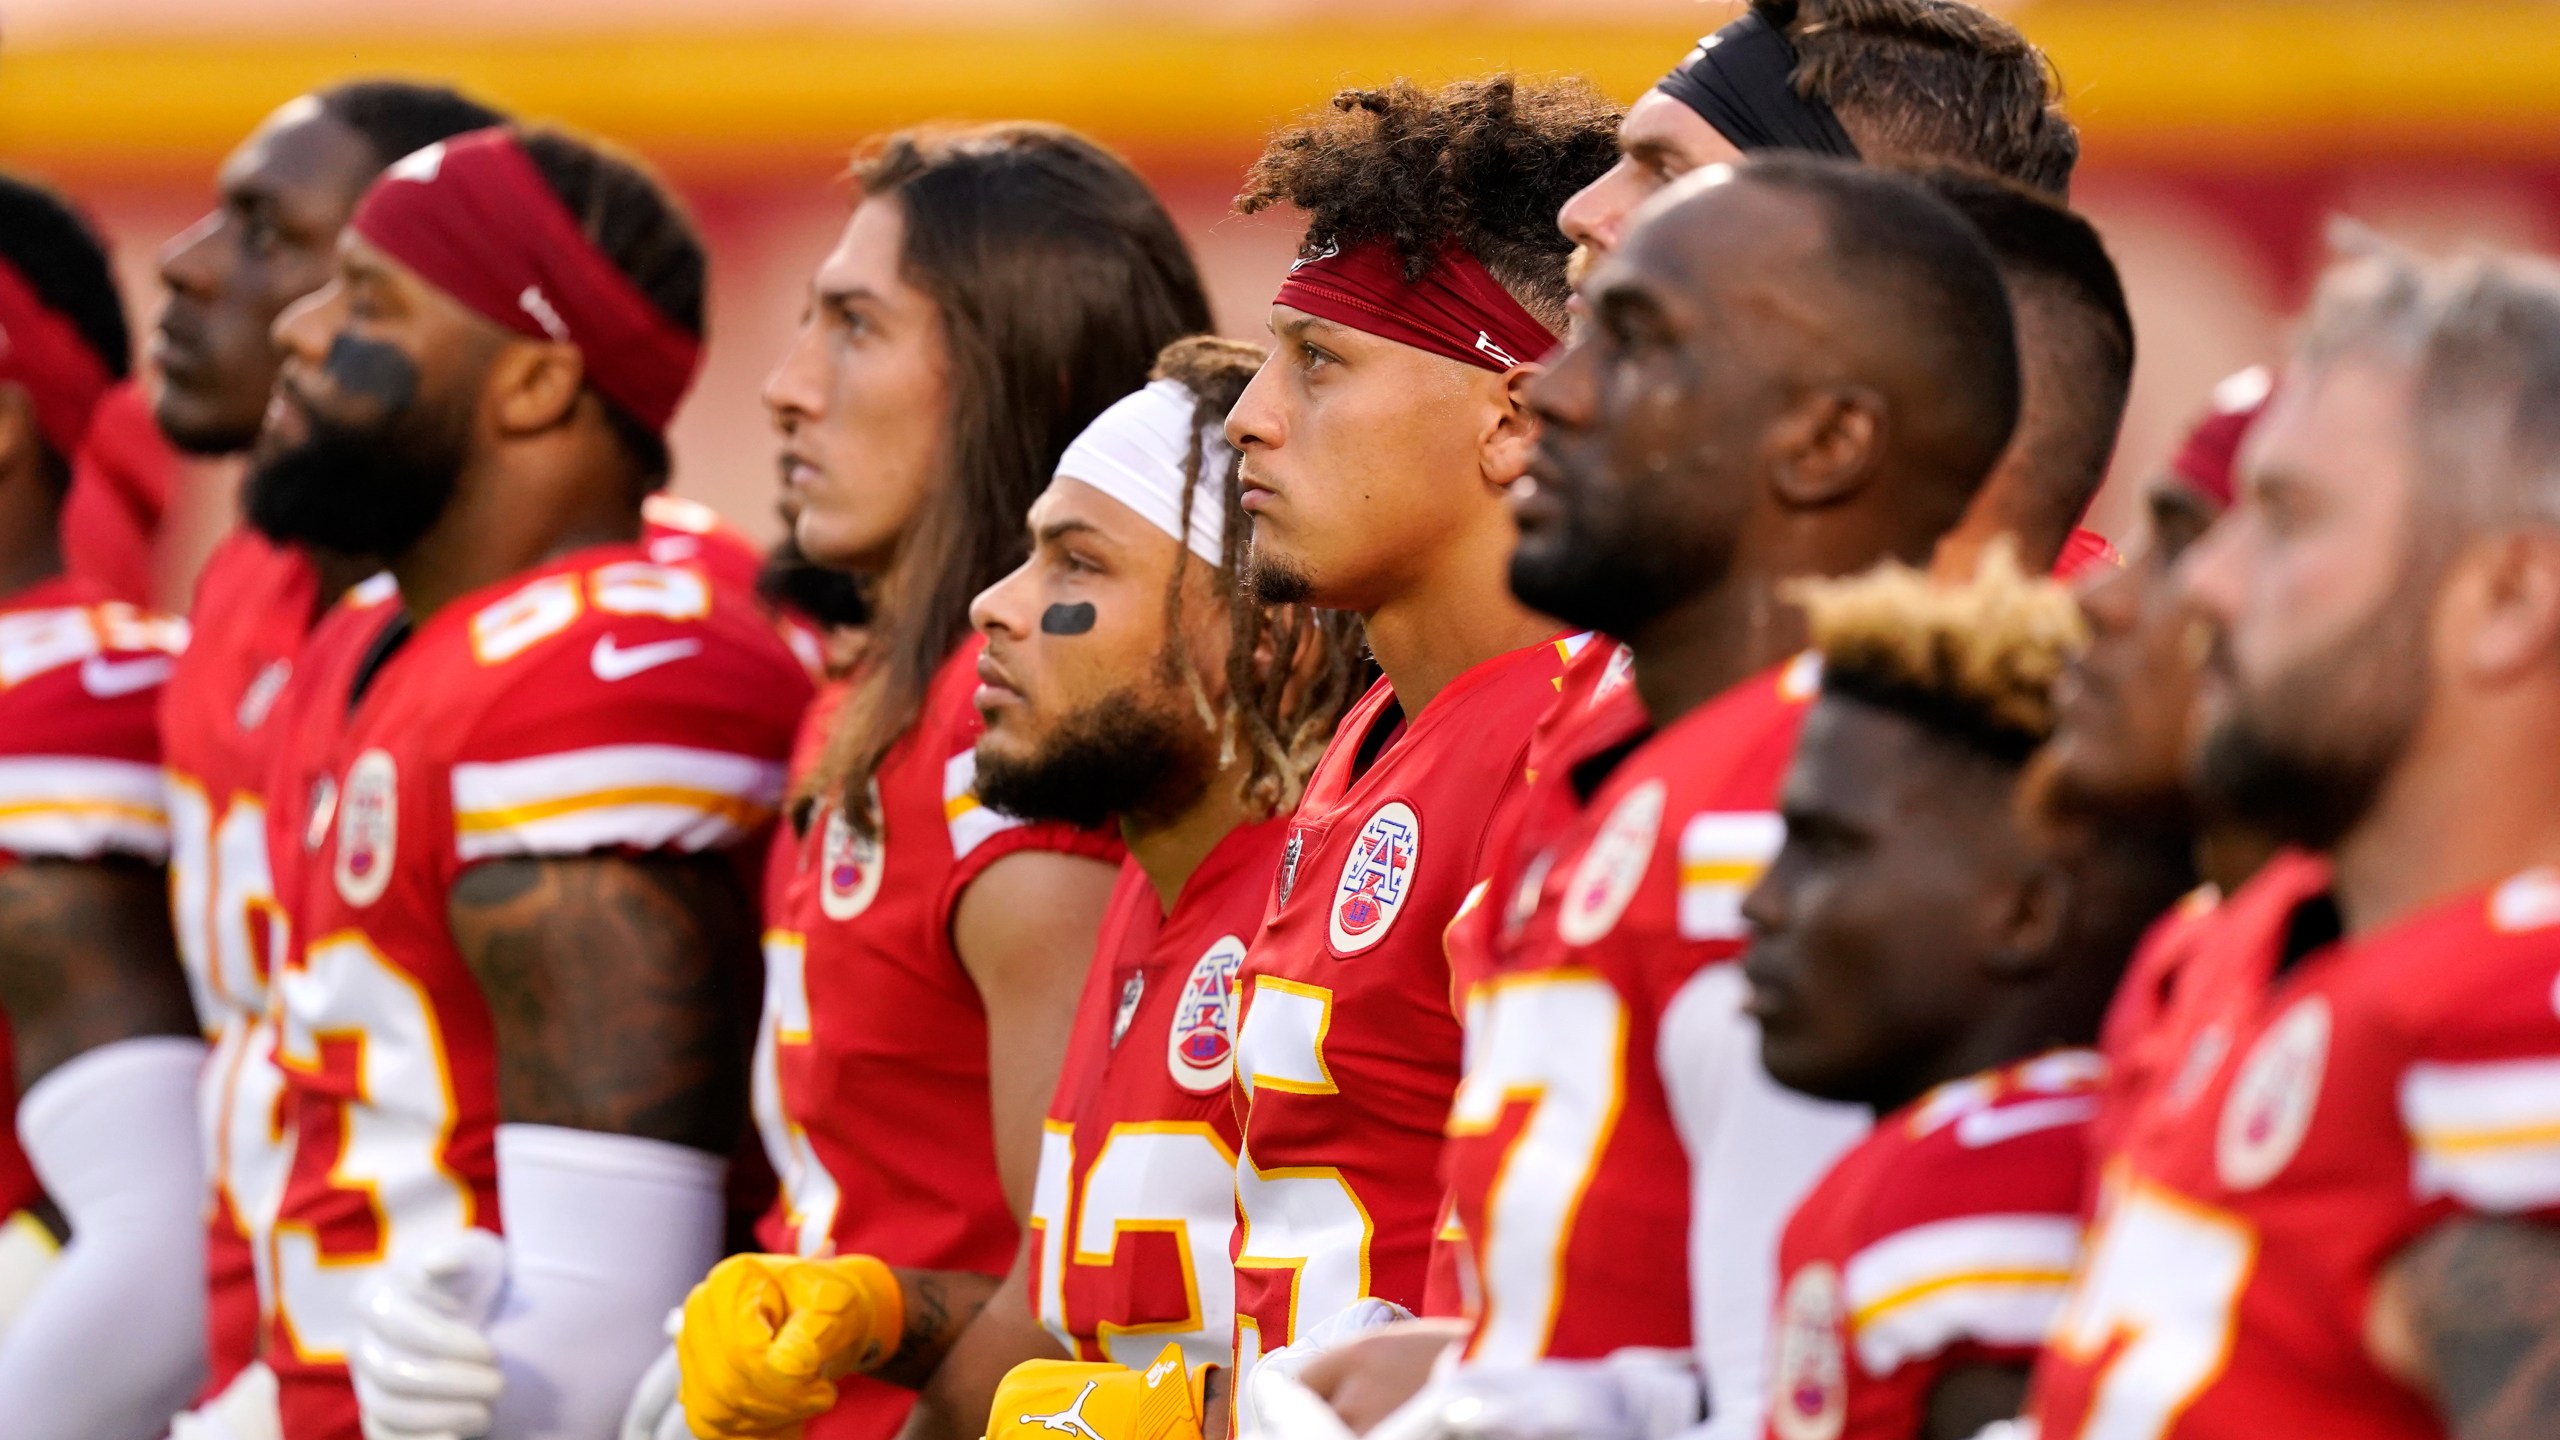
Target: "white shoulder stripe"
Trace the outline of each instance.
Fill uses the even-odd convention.
[[[670,745],[627,745],[589,748],[511,761],[456,764],[451,775],[457,855],[465,861],[503,855],[574,854],[615,847],[699,851],[735,843],[770,818],[783,793],[784,767],[776,762],[733,753]]]
[[[78,859],[113,853],[165,860],[169,846],[165,775],[156,765],[78,756],[37,756],[0,759],[0,849],[17,855]]]
[[[954,860],[963,858],[985,841],[1024,822],[983,806],[974,794],[975,754],[973,749],[963,751],[946,761],[944,780],[944,811]]]
[[[2412,1187],[2420,1200],[2446,1196],[2487,1213],[2508,1213],[2560,1205],[2560,1057],[2462,1064],[2414,1062],[2402,1078],[2398,1102],[2413,1150]]]
[[[2076,1218],[2045,1214],[2008,1214],[1970,1217],[1918,1226],[1871,1245],[1848,1261],[1843,1287],[1860,1362],[1870,1374],[1881,1375],[1961,1341],[2020,1347],[2040,1345],[2057,1315],[2080,1251],[2082,1231]]]

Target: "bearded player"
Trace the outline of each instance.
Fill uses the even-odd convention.
[[[678,1392],[696,1433],[716,1436],[808,1427],[819,1437],[891,1435],[1015,1260],[1038,1174],[1042,1124],[1122,852],[1112,832],[1017,819],[988,808],[975,793],[978,654],[967,605],[1023,558],[1022,514],[1054,476],[1060,454],[1095,417],[1143,383],[1162,346],[1209,323],[1193,260],[1160,202],[1128,165],[1072,131],[1031,124],[1003,124],[889,136],[858,167],[862,195],[837,247],[818,267],[803,328],[766,384],[801,547],[816,562],[865,576],[877,605],[839,708],[811,717],[797,787],[814,802],[772,861],[766,1007],[755,1072],[757,1116],[783,1195],[758,1231],[765,1253],[728,1260],[686,1301],[679,1385],[664,1366],[632,1404],[635,1427],[685,1423],[666,1411]],[[819,1358],[801,1336],[819,1327],[854,1339],[829,1349],[833,1388],[811,1399]],[[980,1416],[927,1411],[918,1428],[974,1434]]]
[[[1530,391],[1544,425],[1510,580],[1524,602],[1627,639],[1644,725],[1532,794],[1567,811],[1539,853],[1498,857],[1487,905],[1499,919],[1494,966],[1467,993],[1469,1069],[1450,1119],[1450,1172],[1483,1295],[1462,1358],[1492,1386],[1523,1366],[1645,1350],[1663,1358],[1635,1373],[1583,1371],[1558,1383],[1593,1385],[1581,1403],[1644,1434],[1696,1420],[1703,1368],[1718,1433],[1754,1433],[1769,1259],[1786,1205],[1861,1128],[1860,1117],[1785,1097],[1757,1078],[1756,1041],[1739,1011],[1740,898],[1778,843],[1775,791],[1811,690],[1805,666],[1788,663],[1804,634],[1775,593],[1787,578],[1859,570],[1884,557],[1919,560],[1961,512],[2007,439],[2017,405],[2016,359],[1998,273],[1978,234],[1910,180],[1831,162],[1782,158],[1686,181],[1590,280],[1591,324]],[[1431,1433],[1473,1397],[1426,1391],[1403,1421]]]
[[[2548,420],[2560,388],[2560,277],[2543,261],[2492,255],[2434,264],[2385,253],[2342,266],[2324,282],[2281,389],[2247,446],[2240,503],[2183,561],[2187,592],[2209,626],[2195,773],[2206,796],[2294,845],[2211,917],[2149,1029],[2186,1060],[2178,1082],[2143,1091],[2110,1149],[2091,1251],[2038,1378],[2032,1412],[2046,1437],[2128,1434],[2525,1437],[2552,1431],[2550,1290],[2560,1282],[2560,1193],[2551,1159],[2560,905],[2552,734],[2560,719],[2560,565],[2550,484],[2560,457]]]
[[[1271,311],[1274,351],[1227,419],[1253,529],[1248,577],[1265,603],[1301,602],[1360,613],[1383,678],[1351,713],[1313,774],[1293,821],[1262,931],[1242,965],[1236,1084],[1245,1148],[1238,1161],[1237,1362],[1241,1387],[1263,1356],[1341,1327],[1420,1308],[1441,1207],[1437,1133],[1457,1077],[1459,1046],[1440,934],[1476,876],[1482,833],[1568,653],[1557,626],[1508,597],[1501,576],[1515,535],[1502,496],[1526,465],[1535,428],[1520,391],[1564,324],[1563,241],[1541,217],[1606,164],[1614,111],[1583,88],[1494,78],[1425,91],[1408,84],[1338,95],[1330,113],[1276,138],[1250,173],[1240,209],[1293,203],[1309,215],[1307,237]]]
[[[632,165],[560,132],[483,131],[428,147],[375,180],[341,240],[336,278],[277,322],[286,361],[247,497],[250,519],[275,540],[388,558],[398,602],[341,608],[304,650],[272,790],[271,854],[293,941],[276,978],[285,1121],[295,1147],[273,1239],[269,1348],[286,1440],[404,1435],[589,1436],[609,1434],[658,1341],[658,1319],[718,1252],[724,1161],[738,1137],[754,912],[741,855],[779,800],[782,756],[808,688],[800,668],[743,596],[643,553],[641,503],[668,471],[663,431],[698,363],[705,257],[674,201]],[[443,1363],[458,1336],[476,1342],[501,1384]]]
[[[277,729],[268,724],[307,631],[328,603],[375,564],[364,558],[315,558],[240,527],[215,548],[196,584],[195,612],[205,619],[162,696],[163,760],[169,779],[171,899],[176,933],[213,1055],[202,1080],[208,1168],[208,1393],[217,1396],[258,1357],[263,1335],[254,1265],[281,1188],[287,1153],[271,1121],[283,1078],[273,1063],[267,987],[281,935],[267,863],[265,785]],[[282,309],[328,282],[337,237],[363,189],[384,166],[425,144],[499,122],[497,114],[444,88],[385,81],[341,86],[290,102],[252,133],[223,164],[218,207],[167,245],[160,260],[168,295],[151,342],[158,423],[185,451],[211,457],[245,450],[258,433],[280,361],[268,335]],[[229,1401],[208,1401],[210,1413],[271,1407],[272,1377],[258,1370]]]
[[[2034,1356],[2057,1311],[2081,1237],[2087,1134],[2104,1065],[2089,1047],[2124,964],[2148,922],[2188,883],[2185,855],[2134,830],[2040,830],[2015,802],[2022,772],[2053,724],[2052,682],[2086,635],[2069,593],[2050,581],[2027,581],[2002,548],[1964,585],[1934,584],[1900,567],[1802,589],[1824,675],[1782,793],[1788,840],[1742,907],[1754,934],[1743,964],[1768,1071],[1789,1089],[1862,1106],[1883,1118],[1797,1206],[1780,1246],[1767,1440],[1964,1440],[2017,1412]]]
[[[35,1174],[72,1227],[73,1238],[14,1316],[0,1345],[0,1405],[13,1433],[53,1440],[157,1434],[202,1381],[203,1347],[199,1158],[190,1103],[203,1058],[163,902],[168,841],[153,713],[184,627],[111,601],[102,585],[64,574],[57,519],[71,464],[103,395],[126,373],[131,348],[104,246],[62,199],[21,179],[0,180],[0,502],[0,996],[13,1038],[18,1134]],[[32,1185],[9,1198],[31,1204]]]

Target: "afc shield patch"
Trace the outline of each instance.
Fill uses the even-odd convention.
[[[2298,1003],[2268,1027],[2248,1053],[2226,1097],[2217,1132],[2216,1167],[2223,1182],[2235,1190],[2254,1190],[2274,1179],[2297,1154],[2307,1134],[2322,1087],[2331,1030],[2331,1014],[2325,998],[2315,995]]]
[[[395,856],[398,814],[396,764],[389,753],[378,748],[363,751],[349,767],[337,804],[337,849],[333,870],[336,887],[347,903],[361,908],[378,900],[389,885]]]
[[[1822,1261],[1802,1267],[1789,1281],[1780,1304],[1776,1335],[1772,1336],[1771,1390],[1768,1398],[1770,1429],[1781,1440],[1839,1440],[1846,1421],[1846,1360],[1842,1332],[1844,1319],[1841,1280],[1833,1266]]]
[[[1372,812],[1350,846],[1332,899],[1327,932],[1336,957],[1346,957],[1371,949],[1385,939],[1410,892],[1419,858],[1419,824],[1413,808],[1401,801],[1387,801]]]
[[[1225,1089],[1234,1071],[1234,1019],[1238,975],[1247,947],[1236,935],[1220,937],[1196,961],[1177,1000],[1168,1036],[1168,1070],[1176,1085],[1187,1092],[1206,1095]]]
[[[830,804],[825,817],[820,858],[820,896],[822,913],[831,920],[849,921],[867,910],[879,891],[885,864],[885,833],[881,821],[877,784],[871,788],[870,803],[874,834],[860,834],[839,806]]]

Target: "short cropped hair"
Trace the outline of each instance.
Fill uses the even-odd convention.
[[[1828,104],[1869,161],[1888,163],[1957,162],[1985,170],[2057,196],[2067,195],[2080,150],[2077,130],[2063,113],[2061,80],[2046,56],[2009,23],[1964,0],[1753,0],[1753,10],[1788,37],[1799,57],[1793,81],[1800,95]]]
[[[362,135],[381,166],[387,166],[435,142],[507,123],[508,116],[447,86],[389,79],[349,81],[320,91],[315,96],[324,114]]]

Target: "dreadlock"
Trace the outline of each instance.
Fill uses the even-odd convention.
[[[1224,714],[1214,713],[1187,645],[1171,644],[1176,670],[1201,714],[1221,736],[1221,767],[1232,760],[1239,743],[1251,750],[1244,788],[1248,808],[1259,818],[1293,809],[1308,777],[1347,709],[1376,677],[1356,614],[1297,605],[1269,606],[1256,602],[1238,580],[1251,536],[1251,517],[1242,511],[1231,458],[1225,475],[1203,476],[1206,437],[1216,434],[1266,356],[1259,346],[1205,335],[1176,340],[1159,355],[1149,379],[1173,379],[1194,395],[1193,444],[1186,458],[1180,510],[1185,528],[1203,481],[1216,485],[1225,518],[1219,576],[1226,599],[1229,633]],[[1183,584],[1194,557],[1188,546],[1177,546],[1179,557],[1164,600],[1166,635],[1178,636]]]
[[[1970,582],[1949,585],[1891,560],[1864,574],[1846,579],[1797,581],[1787,596],[1807,608],[1813,645],[1823,659],[1823,689],[1890,709],[2011,765],[2022,763],[2054,730],[2052,686],[2067,661],[2087,640],[2086,624],[2071,593],[2050,579],[2028,576],[2018,565],[2013,544],[1996,541]]]

